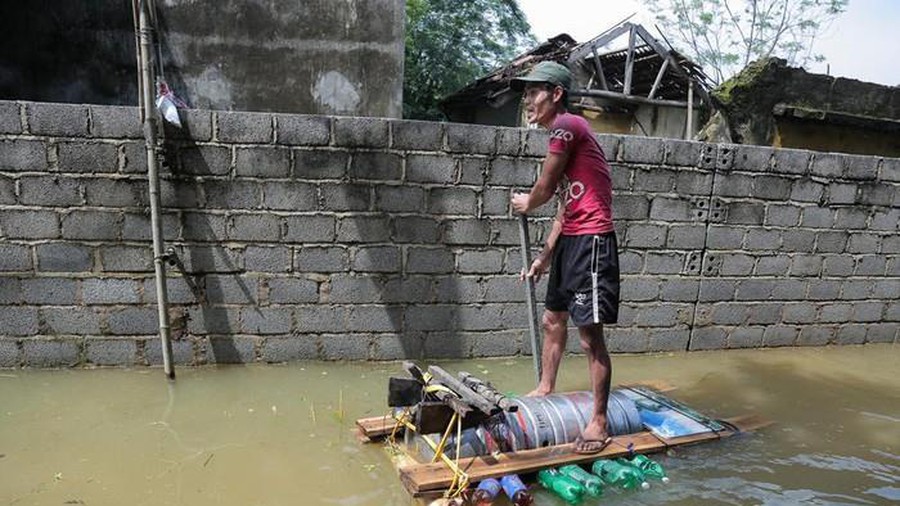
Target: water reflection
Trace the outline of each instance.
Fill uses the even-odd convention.
[[[159,370],[122,370],[3,371],[0,380],[0,504],[221,505],[273,504],[374,505],[414,504],[403,489],[385,451],[378,445],[360,445],[350,432],[354,419],[385,413],[387,378],[402,371],[399,364],[310,363],[279,366],[226,366],[180,370],[177,384],[168,384]],[[648,492],[605,492],[604,504],[883,504],[900,500],[900,349],[887,345],[814,349],[791,349],[615,357],[615,383],[659,378],[677,385],[674,397],[718,417],[757,412],[777,422],[763,432],[676,450],[658,458],[673,481],[666,486],[655,482]],[[505,391],[525,393],[534,381],[530,357],[442,363],[449,370],[467,370],[491,381]],[[566,357],[558,382],[562,391],[588,388],[584,357]],[[536,491],[538,504],[565,504],[543,491]]]

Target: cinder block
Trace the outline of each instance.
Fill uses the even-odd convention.
[[[650,219],[661,221],[691,221],[693,218],[693,208],[689,202],[682,199],[662,197],[663,196],[655,196],[652,200],[650,206]]]
[[[524,134],[524,130],[517,128],[497,128],[497,147],[496,152],[500,155],[518,156],[522,148],[522,137]]]
[[[36,339],[22,340],[22,359],[23,365],[33,367],[70,367],[82,363],[82,353],[83,341],[78,338],[47,340],[49,339]]]
[[[365,184],[341,183],[337,184],[324,184],[320,185],[320,206],[322,210],[327,211],[345,212],[348,211],[366,211],[370,209],[370,203],[372,199],[372,186]]]
[[[793,257],[790,272],[791,276],[803,277],[805,276],[812,277],[819,276],[822,270],[823,261],[823,257],[819,255],[808,255],[798,254]]]
[[[255,277],[235,275],[210,275],[205,278],[205,291],[207,302],[211,304],[257,304],[259,299],[258,294],[258,281]]]
[[[759,276],[782,276],[788,273],[791,260],[786,256],[763,256],[758,258],[756,266],[755,274]]]
[[[677,274],[681,272],[684,264],[683,255],[679,253],[668,253],[654,252],[650,251],[645,256],[645,261],[644,268],[646,274]]]
[[[884,280],[876,280],[872,286],[872,294],[874,298],[881,299],[896,299],[900,298],[900,283],[898,283],[896,279],[886,279]],[[872,283],[867,280],[867,284]]]
[[[357,248],[353,255],[352,264],[352,270],[359,272],[400,272],[401,268],[401,253],[400,248],[393,246],[374,246],[370,247],[363,247]]]
[[[810,174],[831,179],[840,178],[844,173],[846,162],[845,155],[841,155],[833,153],[816,153],[810,166]]]
[[[241,331],[248,334],[259,335],[286,334],[290,332],[292,325],[292,310],[289,308],[257,307],[245,307],[241,309]]]
[[[845,164],[845,176],[847,179],[860,180],[876,180],[880,158],[874,156],[856,155],[842,154]]]
[[[856,202],[857,190],[857,186],[854,184],[848,184],[831,182],[827,185],[827,202],[832,205],[839,204],[852,204]]]
[[[162,122],[167,139],[188,139],[199,142],[210,141],[212,138],[212,112],[208,110],[188,109],[182,109],[178,111],[182,126],[178,128],[165,122]]]
[[[518,158],[496,158],[491,160],[489,174],[487,180],[488,184],[492,185],[520,187],[519,189],[523,191],[530,188],[536,180],[540,167],[534,160]]]
[[[315,215],[313,216],[290,216],[285,218],[285,229],[283,233],[282,241],[287,244],[294,243],[326,243],[334,241],[335,237],[336,223],[336,219],[332,216],[327,216]]]
[[[311,184],[294,182],[267,182],[262,185],[263,197],[263,207],[267,209],[295,211],[312,211],[317,209],[319,203],[317,190],[315,186]]]
[[[525,136],[524,155],[532,157],[543,157],[546,155],[549,143],[549,132],[543,129],[527,129],[525,132]],[[615,153],[613,153],[613,157],[608,160],[610,161],[615,160]]]
[[[675,351],[686,351],[690,337],[690,331],[686,329],[682,330],[666,329],[651,329],[648,333],[649,341],[648,346],[646,351],[662,352]]]
[[[408,155],[406,163],[406,180],[412,182],[453,184],[456,178],[456,163],[455,159],[444,156],[422,155]]]
[[[385,242],[389,240],[390,236],[390,224],[388,218],[379,216],[353,216],[340,219],[337,225],[337,238],[338,242],[354,243],[377,242]]]
[[[810,253],[815,250],[816,236],[818,235],[813,231],[801,229],[786,229],[782,235],[782,244],[781,249],[785,252],[801,252]]]
[[[12,178],[0,175],[0,205],[6,205],[15,204],[17,199],[16,190],[16,181]]]
[[[232,147],[220,146],[200,145],[202,146],[189,146],[179,149],[178,154],[179,163],[173,172],[180,175],[227,175],[231,174],[233,163]],[[240,163],[247,164],[249,155],[245,153]],[[282,160],[282,164],[287,163]]]
[[[764,331],[763,340],[763,345],[768,347],[793,346],[799,333],[797,328],[784,326],[767,326]]]
[[[854,344],[862,344],[866,342],[866,338],[867,330],[866,325],[850,324],[846,325],[843,325],[838,328],[836,336],[836,343],[841,345]]]
[[[497,131],[496,127],[467,124],[446,123],[445,128],[447,135],[447,143],[448,151],[456,153],[476,154],[493,155],[496,151],[496,145]]]
[[[684,166],[695,167],[699,166],[702,144],[698,142],[668,139],[664,142],[666,155],[665,158],[666,164],[672,166]]]
[[[490,173],[490,169],[492,160],[486,157],[476,157],[460,156],[455,159],[458,167],[457,183],[478,186],[484,186]]]
[[[749,312],[747,316],[747,323],[753,325],[761,324],[762,325],[773,325],[781,322],[782,316],[783,304],[779,303],[755,303],[749,306]]]
[[[852,305],[852,321],[857,322],[878,322],[882,320],[885,308],[885,304],[881,302],[866,301],[868,302],[857,302]]]
[[[413,305],[405,307],[404,319],[406,331],[439,331],[457,328],[457,313],[458,307],[451,305]]]
[[[850,321],[851,313],[853,308],[850,304],[840,303],[831,303],[827,304],[823,304],[819,310],[819,315],[816,321],[820,323],[844,323]]]
[[[107,278],[90,278],[82,281],[82,292],[83,302],[88,305],[101,304],[135,304],[140,302],[139,290],[140,282],[129,279]]]
[[[748,175],[736,174],[728,174],[723,177],[718,175],[715,179],[713,192],[716,196],[725,197],[731,197],[746,198],[751,196],[753,192],[754,178]]]
[[[884,276],[886,271],[887,261],[885,258],[879,255],[866,255],[858,257],[855,274],[858,276]]]
[[[653,193],[657,192],[668,193],[672,191],[677,173],[673,171],[654,168],[650,170],[638,169],[634,170],[633,185],[634,192],[649,193]]]
[[[346,152],[342,151],[312,150],[294,150],[293,153],[294,160],[293,177],[302,180],[340,179],[344,177],[347,172],[350,155]]]
[[[62,216],[62,237],[68,239],[99,240],[115,240],[120,236],[121,226],[123,218],[120,213],[85,211],[74,211]]]
[[[443,146],[443,123],[437,122],[415,121],[403,120],[405,121],[391,121],[390,125],[392,132],[392,148],[402,150],[440,151]]]
[[[731,254],[723,254],[718,256],[721,258],[721,266],[718,274],[726,276],[746,276],[751,274],[753,270],[755,262],[755,257],[744,254],[736,253]]]
[[[25,306],[0,306],[0,335],[23,336],[33,335],[38,333],[38,313],[37,308]]]
[[[194,304],[201,303],[205,297],[203,293],[205,289],[205,279],[201,277],[190,277],[178,276],[170,272],[167,276],[166,281],[166,287],[169,302],[173,304]],[[144,281],[144,295],[143,302],[146,304],[157,304],[156,283],[155,278],[149,278]]]
[[[109,366],[134,365],[136,360],[137,346],[136,342],[132,339],[89,338],[84,340],[85,354],[85,358],[87,362],[92,364]]]
[[[729,349],[750,348],[757,348],[763,346],[764,334],[764,328],[760,327],[739,327],[730,330],[727,339],[727,346]]]
[[[228,228],[231,222],[225,214],[213,214],[209,212],[186,212],[181,215],[182,232],[181,236],[184,240],[194,242],[218,242],[223,241],[227,238]]]
[[[366,334],[339,334],[337,335],[322,336],[320,341],[321,345],[321,355],[324,360],[362,360],[367,358],[370,353],[370,336]]]
[[[318,284],[314,281],[308,279],[296,277],[287,277],[283,278],[272,278],[267,281],[269,292],[269,302],[277,304],[292,304],[318,302],[319,297],[318,288]]]
[[[816,233],[816,238],[815,251],[821,253],[840,253],[844,252],[849,236],[848,232],[840,231],[820,231]]]
[[[320,116],[313,116],[289,114],[273,114],[276,128],[277,143],[283,145],[293,145],[308,146],[327,145],[330,139],[331,123],[331,118]]]
[[[92,136],[98,138],[128,138],[137,139],[143,137],[143,133],[139,107],[133,107],[90,105],[89,109],[91,117],[90,131]]]
[[[76,294],[77,284],[73,279],[42,277],[40,278],[26,278],[21,280],[20,284],[22,292],[22,299],[25,303],[32,304],[70,305],[76,303]]]
[[[272,146],[256,146],[258,147],[239,148],[235,149],[235,171],[237,176],[242,176],[266,178],[284,178],[290,176],[290,150]]]
[[[639,326],[656,327],[672,327],[681,322],[681,308],[671,304],[660,305],[638,306],[634,320],[634,324]]]
[[[785,174],[806,174],[807,172],[811,156],[809,151],[789,149],[778,149],[774,151],[772,167],[773,172]]]
[[[482,332],[474,333],[467,339],[471,344],[471,352],[474,357],[506,357],[518,354],[522,348],[522,332],[518,330],[512,330],[501,332]]]
[[[797,346],[822,346],[833,342],[835,335],[835,327],[830,326],[810,325],[800,328],[800,333],[796,342]]]
[[[729,250],[740,249],[742,246],[744,233],[743,229],[727,226],[711,225],[708,230],[706,238],[706,244],[708,248],[718,250]]]
[[[674,249],[699,249],[704,246],[706,239],[706,229],[705,225],[676,225],[669,228],[667,235],[667,240],[666,247]]]
[[[219,273],[238,272],[242,270],[241,250],[218,246],[208,246],[192,245],[179,248],[176,252],[183,264],[186,272],[193,273]]]
[[[483,246],[489,244],[490,229],[490,225],[483,220],[469,219],[461,219],[457,220],[446,220],[444,223],[444,230],[443,235],[445,243],[451,245],[470,245]]]
[[[31,246],[6,243],[0,243],[0,272],[30,271],[33,267],[32,262]],[[1,301],[3,296],[0,296]]]
[[[248,336],[209,336],[204,348],[206,362],[218,364],[227,363],[251,363],[256,361],[256,349],[260,342],[259,338]]]
[[[774,285],[778,283],[777,281],[761,279],[746,279],[738,282],[734,300],[767,300],[771,297]]]
[[[675,174],[674,192],[681,196],[708,196],[711,191],[713,180],[712,172],[703,171],[685,170],[680,170]]]
[[[2,339],[0,342],[0,367],[7,368],[18,367],[21,363],[21,355],[18,344],[16,341],[8,339]],[[2,109],[4,104],[0,104],[0,116],[2,116]],[[0,126],[4,123],[0,120]]]
[[[698,300],[700,281],[691,279],[680,279],[675,278],[662,281],[659,291],[659,297],[661,301],[684,302],[694,302]],[[627,281],[622,284],[623,291],[629,282]]]
[[[149,206],[149,196],[146,184],[141,181],[133,180],[97,178],[84,181],[86,204],[90,206],[105,207],[132,208]]]
[[[433,188],[428,191],[427,197],[428,205],[428,212],[432,214],[443,215],[459,215],[474,216],[477,212],[477,195],[475,190],[467,188]]]
[[[766,205],[766,213],[765,224],[772,226],[795,226],[800,223],[800,210],[798,207],[789,205]]]
[[[891,206],[892,203],[898,190],[897,187],[886,185],[882,182],[877,183],[866,183],[858,185],[858,193],[855,201],[859,204],[877,206]]]
[[[871,253],[880,251],[881,236],[865,233],[855,233],[850,235],[850,238],[847,247],[847,252],[852,253]]]
[[[772,169],[773,158],[775,150],[769,147],[745,145],[728,145],[733,151],[733,166],[734,170],[756,172],[766,172]]]
[[[810,300],[823,301],[835,300],[839,298],[840,289],[842,285],[842,281],[832,280],[827,280],[813,279],[808,282],[808,293],[806,299]]]
[[[8,140],[0,141],[0,171],[9,172],[44,172],[48,171],[47,152],[46,146],[43,141],[32,140]]]
[[[783,321],[787,323],[804,324],[816,322],[818,309],[816,305],[811,303],[803,302],[801,303],[788,303],[783,305]]]
[[[409,186],[397,186],[377,185],[375,188],[375,200],[374,207],[376,211],[393,212],[420,212],[424,207],[425,192],[422,188]]]
[[[398,277],[394,277],[384,280],[380,293],[375,294],[375,299],[380,299],[381,302],[390,304],[413,303],[422,303],[432,301],[431,290],[433,276],[418,276],[405,274]]]
[[[824,276],[835,277],[847,277],[852,275],[854,270],[855,261],[852,257],[840,255],[829,255],[824,257],[824,263],[822,272]]]
[[[4,102],[0,104],[0,133],[9,134],[7,133],[17,134],[22,132],[22,128],[20,116],[19,104],[14,102]]]
[[[312,305],[294,306],[294,318],[296,322],[297,332],[304,333],[339,333],[347,331],[347,319],[348,309],[344,306]]]
[[[79,179],[64,177],[41,177],[24,177],[20,179],[20,200],[21,204],[49,207],[64,207],[77,206],[83,203]]]
[[[883,158],[880,174],[880,179],[884,181],[900,182],[900,158]]]
[[[151,335],[159,332],[159,327],[157,311],[155,307],[127,307],[129,308],[111,310],[108,315],[107,320],[108,334],[115,336],[138,335]]]
[[[118,153],[115,145],[102,143],[74,143],[64,142],[57,145],[59,170],[63,172],[88,173],[107,173],[118,172]]]
[[[396,243],[414,243],[418,244],[425,243],[432,244],[438,242],[440,231],[438,222],[434,219],[414,216],[400,216],[394,217],[391,221],[392,229],[391,236],[391,240]]]
[[[498,273],[502,272],[503,260],[504,254],[502,250],[484,250],[480,251],[474,250],[464,250],[458,254],[458,272],[463,273]]]
[[[697,350],[720,349],[726,348],[727,339],[727,335],[724,329],[717,327],[692,328],[688,349],[692,351]]]
[[[613,191],[613,195],[623,192],[633,191],[634,187],[634,179],[636,170],[626,166],[615,164],[610,164],[610,173],[612,181]]]
[[[785,201],[791,196],[791,180],[786,178],[771,176],[756,176],[752,178],[751,187],[751,195],[756,198],[768,200]]]
[[[35,246],[37,261],[37,270],[47,272],[88,272],[92,270],[93,264],[92,251],[90,247],[68,243],[46,243]]]
[[[649,218],[650,206],[648,199],[642,195],[613,193],[613,205],[615,218],[621,220],[642,220]]]
[[[621,151],[622,161],[629,163],[660,165],[664,164],[665,154],[665,141],[656,138],[632,136],[622,136]]]
[[[792,186],[791,193],[791,200],[801,202],[811,202],[816,203],[822,201],[825,189],[825,185],[817,182],[806,179],[795,180]]]
[[[213,307],[206,305],[189,308],[188,329],[189,333],[193,335],[222,334],[236,334],[240,326],[239,319],[239,312],[237,308]]]
[[[282,273],[291,271],[292,267],[292,253],[291,249],[281,246],[268,247],[258,246],[248,246],[244,252],[244,263],[245,269],[249,272]]]
[[[400,181],[402,174],[402,160],[400,156],[392,153],[376,152],[354,152],[351,157],[349,172],[351,179],[356,180],[373,180]]]
[[[200,203],[198,186],[193,186],[188,183],[175,180],[164,180],[160,180],[160,197],[161,205],[165,214],[165,209],[170,208],[177,208],[181,209],[202,207]],[[140,184],[142,194],[145,192],[143,183]]]
[[[407,252],[405,267],[407,273],[446,273],[453,272],[454,268],[454,257],[452,252],[447,248],[430,248],[410,247]]]
[[[334,142],[335,146],[370,148],[386,148],[388,144],[388,124],[385,120],[373,118],[349,117],[340,117],[333,120],[334,134]]]
[[[319,358],[317,343],[319,338],[314,336],[290,335],[288,336],[270,336],[266,338],[262,344],[261,355],[261,359],[267,362],[272,363],[288,362],[300,360],[310,360]]]
[[[347,321],[347,330],[351,332],[399,332],[403,330],[402,326],[403,308],[395,306],[371,305],[353,305],[349,311]]]
[[[871,218],[870,227],[872,230],[887,231],[893,231],[900,230],[900,209],[896,208],[888,210],[883,210],[875,211]],[[885,241],[892,239],[896,240],[899,237],[895,235],[891,237],[885,237]]]
[[[25,104],[29,128],[31,133],[38,135],[42,135],[66,137],[85,137],[88,133],[88,114],[87,107],[83,105],[74,105],[54,103],[40,103],[30,102]]]
[[[619,261],[620,265],[620,273],[624,275],[629,274],[639,274],[643,272],[643,253],[638,251],[631,251],[620,249]]]
[[[873,287],[873,283],[868,280],[846,280],[843,284],[840,297],[845,300],[864,299],[871,297]]]
[[[667,229],[665,226],[648,224],[636,224],[629,227],[624,243],[628,248],[660,248],[664,246],[666,241]]]
[[[266,113],[240,112],[216,111],[216,119],[218,128],[217,139],[227,143],[271,143],[273,139],[273,119],[271,115]]]
[[[477,278],[468,276],[449,275],[436,278],[432,290],[433,296],[419,298],[410,302],[423,303],[432,300],[438,303],[469,303],[492,302],[506,302],[510,300],[523,301],[525,297],[522,286],[515,287],[513,292],[501,295],[496,292],[500,285],[496,283],[490,283],[491,277],[483,283]]]
[[[207,208],[216,209],[260,209],[262,200],[262,186],[258,182],[244,181],[213,181],[205,182],[202,187]]]
[[[659,296],[660,288],[659,283],[656,279],[642,278],[630,278],[622,281],[620,299],[628,302],[642,302],[656,300]]]
[[[900,337],[900,325],[891,323],[880,323],[882,324],[868,325],[866,338],[866,342],[871,343],[896,343],[899,335]]]
[[[867,228],[867,223],[869,215],[868,210],[859,208],[841,208],[836,211],[834,228],[842,230],[845,229],[863,229]]]
[[[256,243],[261,242],[278,242],[281,236],[282,224],[280,217],[269,214],[235,214],[230,217],[228,229],[228,237],[234,241],[243,241]]]

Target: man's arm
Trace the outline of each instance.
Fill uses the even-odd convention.
[[[541,173],[536,183],[528,194],[515,194],[512,199],[512,204],[515,211],[521,214],[526,214],[532,210],[538,208],[549,200],[553,195],[565,170],[566,165],[568,161],[568,153],[548,153],[544,160]]]

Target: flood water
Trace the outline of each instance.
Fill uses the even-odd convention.
[[[381,444],[361,445],[350,433],[356,418],[386,414],[387,377],[402,374],[399,363],[296,363],[285,365],[224,366],[178,370],[178,381],[169,385],[160,369],[44,370],[0,370],[0,504],[19,505],[406,505],[411,504]],[[900,502],[900,347],[889,345],[850,347],[758,350],[613,357],[614,383],[653,379],[669,381],[678,388],[670,395],[708,414],[724,418],[754,411],[777,423],[758,432],[722,441],[686,447],[658,457],[673,482],[637,492],[605,491],[602,504],[886,504]],[[466,370],[491,381],[502,390],[524,393],[534,384],[531,358],[441,362],[449,371]],[[583,356],[566,357],[559,382],[560,390],[583,390],[589,385]],[[536,505],[563,505],[563,501],[535,488]]]

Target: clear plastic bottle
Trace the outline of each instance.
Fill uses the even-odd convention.
[[[585,492],[584,487],[576,481],[564,475],[555,469],[543,469],[537,473],[537,477],[540,484],[545,488],[551,491],[571,504],[577,504],[582,498]]]
[[[645,489],[649,488],[649,484],[645,480],[642,472],[637,468],[628,464],[623,464],[614,460],[601,459],[595,462],[592,466],[592,472],[601,478],[605,484],[619,487],[626,489],[640,488]]]
[[[668,484],[670,480],[662,466],[645,455],[639,454],[633,457],[630,462],[632,466],[636,467],[642,471],[646,477],[656,479]]]
[[[587,494],[593,497],[598,497],[602,495],[603,489],[603,483],[601,479],[585,470],[581,466],[574,464],[559,467],[560,473],[578,482],[584,487]]]
[[[522,481],[517,474],[511,474],[500,478],[500,483],[510,502],[516,506],[527,506],[533,503],[533,499],[526,486]]]
[[[480,482],[478,486],[471,496],[471,504],[477,506],[487,506],[492,504],[502,489],[502,487],[499,481],[493,478],[488,478]]]

